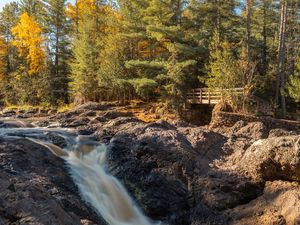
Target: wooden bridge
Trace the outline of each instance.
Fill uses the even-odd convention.
[[[242,95],[244,94],[244,90],[243,88],[223,89],[216,89],[202,88],[198,88],[196,89],[192,89],[187,95],[187,102],[191,104],[207,104],[212,105],[216,104],[220,101],[223,100],[226,95],[226,94],[233,95]]]

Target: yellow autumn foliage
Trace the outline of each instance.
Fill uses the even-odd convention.
[[[74,5],[70,3],[67,6],[67,15],[73,22],[75,21],[74,25],[75,24],[82,19],[82,16],[83,12],[92,12],[96,11],[95,0],[77,0],[75,4]]]
[[[23,13],[20,17],[20,21],[16,26],[12,28],[12,34],[14,35],[14,39],[11,43],[18,49],[20,56],[26,59],[26,62],[28,69],[29,76],[30,75],[36,74],[44,70],[45,66],[45,62],[46,56],[45,51],[43,46],[44,44],[44,39],[42,35],[42,30],[39,24],[32,19],[27,13]]]
[[[121,16],[120,12],[119,12],[108,5],[99,5],[97,8],[96,1],[97,0],[77,0],[74,4],[68,3],[67,8],[67,14],[68,18],[72,21],[73,28],[74,30],[78,29],[79,23],[83,22],[82,21],[83,14],[88,12],[92,15],[97,16],[102,15],[100,16],[105,16],[105,18],[113,18],[117,20],[121,20]],[[103,33],[107,33],[116,32],[116,27],[113,26],[109,26],[102,21],[101,26],[100,24],[100,29]],[[96,30],[95,33],[97,32]]]
[[[1,36],[0,38],[0,82],[4,80],[5,79],[6,71],[6,65],[7,49],[7,45],[5,41]]]

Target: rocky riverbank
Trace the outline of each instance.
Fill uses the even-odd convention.
[[[77,130],[78,134],[91,135],[97,140],[107,144],[109,149],[107,156],[110,172],[121,181],[146,214],[153,219],[163,221],[171,225],[233,224],[240,225],[260,224],[264,225],[275,224],[300,224],[300,138],[298,128],[286,130],[278,128],[274,129],[263,121],[238,121],[232,126],[225,126],[197,127],[181,122],[171,122],[160,121],[152,123],[146,123],[134,118],[129,113],[117,111],[113,105],[88,103],[69,112],[53,115],[39,121],[36,125],[45,127],[54,126],[73,128]],[[0,140],[0,178],[6,182],[1,186],[0,203],[0,223],[9,224],[17,221],[21,225],[24,218],[37,218],[26,224],[77,224],[81,221],[87,221],[91,224],[101,224],[99,217],[80,201],[76,189],[64,169],[64,162],[49,152],[37,150],[43,147],[21,139],[16,142],[9,140]],[[16,184],[23,184],[34,191],[22,198],[17,196],[24,191]],[[44,206],[48,214],[44,215],[32,203],[46,201]],[[54,223],[47,223],[46,218],[54,218],[60,208],[61,215]],[[19,201],[26,205],[17,211],[6,210],[17,206]],[[49,194],[52,189],[56,190],[53,195]]]

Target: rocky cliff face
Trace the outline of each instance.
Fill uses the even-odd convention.
[[[71,112],[54,116],[44,121],[39,122],[39,125],[47,126],[59,122],[60,126],[76,128],[80,134],[91,134],[99,141],[107,144],[109,148],[107,158],[110,172],[122,182],[147,215],[154,219],[161,220],[171,225],[241,224],[245,225],[256,224],[266,225],[273,224],[300,224],[300,184],[300,167],[299,140],[298,131],[275,129],[260,121],[249,122],[245,121],[240,121],[229,127],[216,127],[209,129],[205,127],[194,127],[182,122],[169,123],[164,121],[153,123],[145,123],[134,118],[127,114],[115,111],[109,107],[92,104],[87,104]],[[80,218],[87,218],[96,224],[93,214],[74,214]],[[53,165],[46,164],[42,166],[33,164],[32,167],[42,168],[46,171]],[[53,182],[62,178],[51,177],[46,172],[45,177]],[[60,196],[64,197],[64,192],[72,194],[74,190],[62,189]],[[48,155],[41,155],[47,162]],[[64,210],[71,216],[73,211]],[[62,174],[54,170],[51,174]],[[49,212],[56,212],[51,207]],[[70,204],[74,201],[68,197]],[[6,189],[11,185],[7,182]]]
[[[5,138],[0,136],[0,225],[17,224],[24,224],[67,225],[94,224],[103,225],[105,224],[99,216],[81,200],[77,189],[70,178],[66,170],[64,161],[54,155],[46,148],[27,139]]]

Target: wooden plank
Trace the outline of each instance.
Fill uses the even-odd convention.
[[[230,94],[237,95],[243,95],[244,93],[244,89],[242,88],[225,89],[221,89],[215,88],[217,89],[203,88],[195,88],[197,89],[192,89],[191,92],[187,93],[186,99],[188,100],[186,101],[196,104],[215,104],[224,98],[224,92],[230,92]]]

